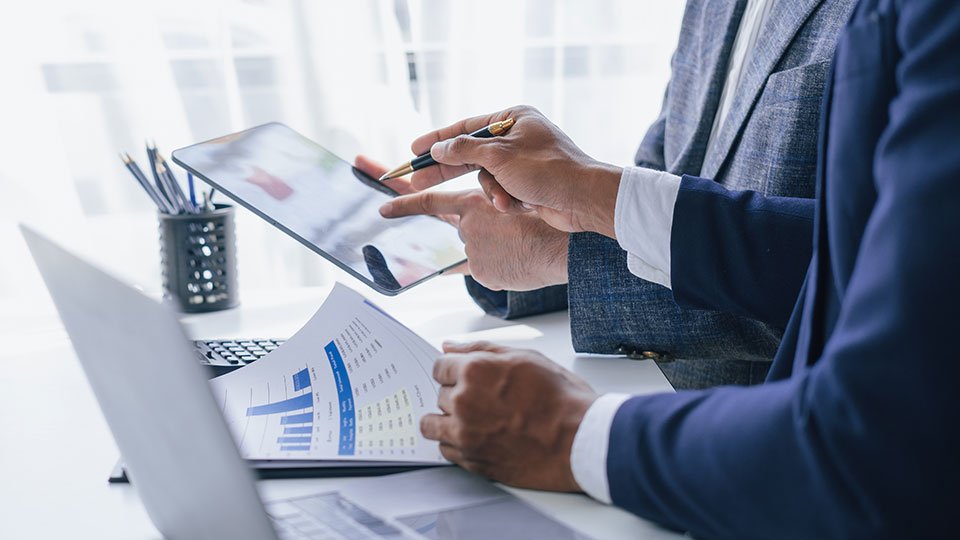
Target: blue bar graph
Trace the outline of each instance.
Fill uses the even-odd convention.
[[[311,438],[308,436],[281,436],[283,437],[278,437],[277,442],[281,444],[305,444],[309,445]]]
[[[306,368],[293,375],[293,382],[295,391],[299,391],[303,389],[311,386],[309,374]]]
[[[313,417],[313,413],[302,413],[304,414],[289,415],[281,418],[281,424],[293,424],[308,423],[312,423]]]
[[[263,417],[260,421],[265,430],[265,435],[271,431],[270,437],[276,437],[276,447],[282,452],[308,452],[311,447],[314,413],[314,398],[311,388],[312,384],[309,368],[303,368],[292,374],[293,390],[299,394],[289,398],[290,385],[285,381],[281,387],[285,392],[274,398],[279,400],[259,405],[251,406],[246,409],[246,417]],[[271,399],[271,387],[267,385],[267,402]],[[259,401],[255,398],[251,400],[255,403]]]
[[[335,342],[331,341],[324,349],[326,353],[335,379],[340,405],[340,421],[339,455],[353,455],[355,447],[355,410],[352,389],[347,370]]]
[[[312,393],[307,393],[296,397],[281,401],[259,406],[247,408],[246,416],[254,416],[272,414],[293,411],[313,407],[313,397]]]

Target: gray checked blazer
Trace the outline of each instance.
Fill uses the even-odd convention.
[[[689,0],[686,6],[679,43],[671,62],[672,72],[660,116],[645,135],[634,158],[637,166],[710,178],[733,190],[754,190],[767,195],[813,198],[818,129],[824,83],[840,32],[857,0],[777,0],[745,71],[738,94],[712,151],[707,155],[707,144],[726,76],[727,65],[747,0]],[[591,233],[571,235],[569,246],[569,285],[525,293],[489,291],[468,278],[467,287],[474,299],[487,311],[501,317],[515,318],[569,307],[573,342],[577,351],[655,358],[676,388],[697,388],[721,384],[751,384],[763,381],[783,330],[726,313],[679,309],[670,290],[635,277],[627,269],[626,254],[614,240]]]

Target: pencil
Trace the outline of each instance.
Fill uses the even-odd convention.
[[[151,171],[153,177],[159,193],[162,194],[166,201],[170,204],[173,209],[173,214],[179,214],[183,212],[183,209],[172,193],[172,189],[167,187],[165,183],[165,178],[159,174],[158,167],[158,163],[156,157],[156,148],[147,143],[146,149]]]
[[[196,211],[200,209],[197,203],[195,191],[195,186],[194,179],[192,173],[188,172],[187,175],[189,191],[190,201]]]
[[[196,213],[189,200],[183,191],[172,170],[167,164],[164,158],[154,146],[154,151],[158,165],[162,169],[161,176],[165,178],[169,187],[180,206],[189,213]]]
[[[134,160],[127,154],[120,154],[121,159],[127,168],[161,212],[170,213],[170,208],[156,190],[150,183]]]

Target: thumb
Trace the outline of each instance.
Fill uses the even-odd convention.
[[[500,152],[498,142],[491,138],[481,138],[462,135],[457,137],[437,142],[431,148],[431,156],[439,163],[455,166],[468,164],[472,165],[487,166]]]

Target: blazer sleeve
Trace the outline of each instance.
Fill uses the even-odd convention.
[[[753,318],[781,328],[786,326],[804,279],[812,254],[815,201],[811,199],[768,197],[753,191],[730,191],[713,181],[684,175],[675,207],[671,239],[671,281],[674,299],[682,307],[717,310]]]
[[[561,285],[553,286],[531,291],[520,292],[516,291],[496,291],[486,288],[468,275],[465,279],[466,288],[476,304],[482,308],[487,314],[507,320],[515,319],[567,309],[567,285]]]
[[[611,432],[607,467],[613,502],[638,514],[703,537],[750,538],[893,538],[949,536],[955,532],[956,501],[960,500],[960,461],[955,457],[960,439],[960,395],[955,388],[960,376],[956,337],[960,322],[960,213],[960,131],[960,12],[954,0],[913,0],[900,3],[896,38],[904,56],[897,67],[898,93],[889,106],[890,120],[877,147],[874,164],[875,204],[866,225],[836,324],[820,358],[810,367],[803,359],[795,364],[792,378],[760,386],[633,398],[618,410]]]
[[[635,355],[648,352],[663,358],[678,358],[688,360],[768,361],[774,358],[783,330],[746,317],[713,311],[681,308],[674,300],[671,290],[633,275],[627,267],[627,254],[616,240],[594,233],[571,234],[568,256],[568,300],[573,344],[576,351],[584,353]]]
[[[668,83],[660,114],[654,123],[649,127],[636,152],[634,160],[635,165],[659,171],[666,171],[666,160],[664,150],[666,127],[666,121],[669,108],[668,97],[670,87],[670,83]]]

